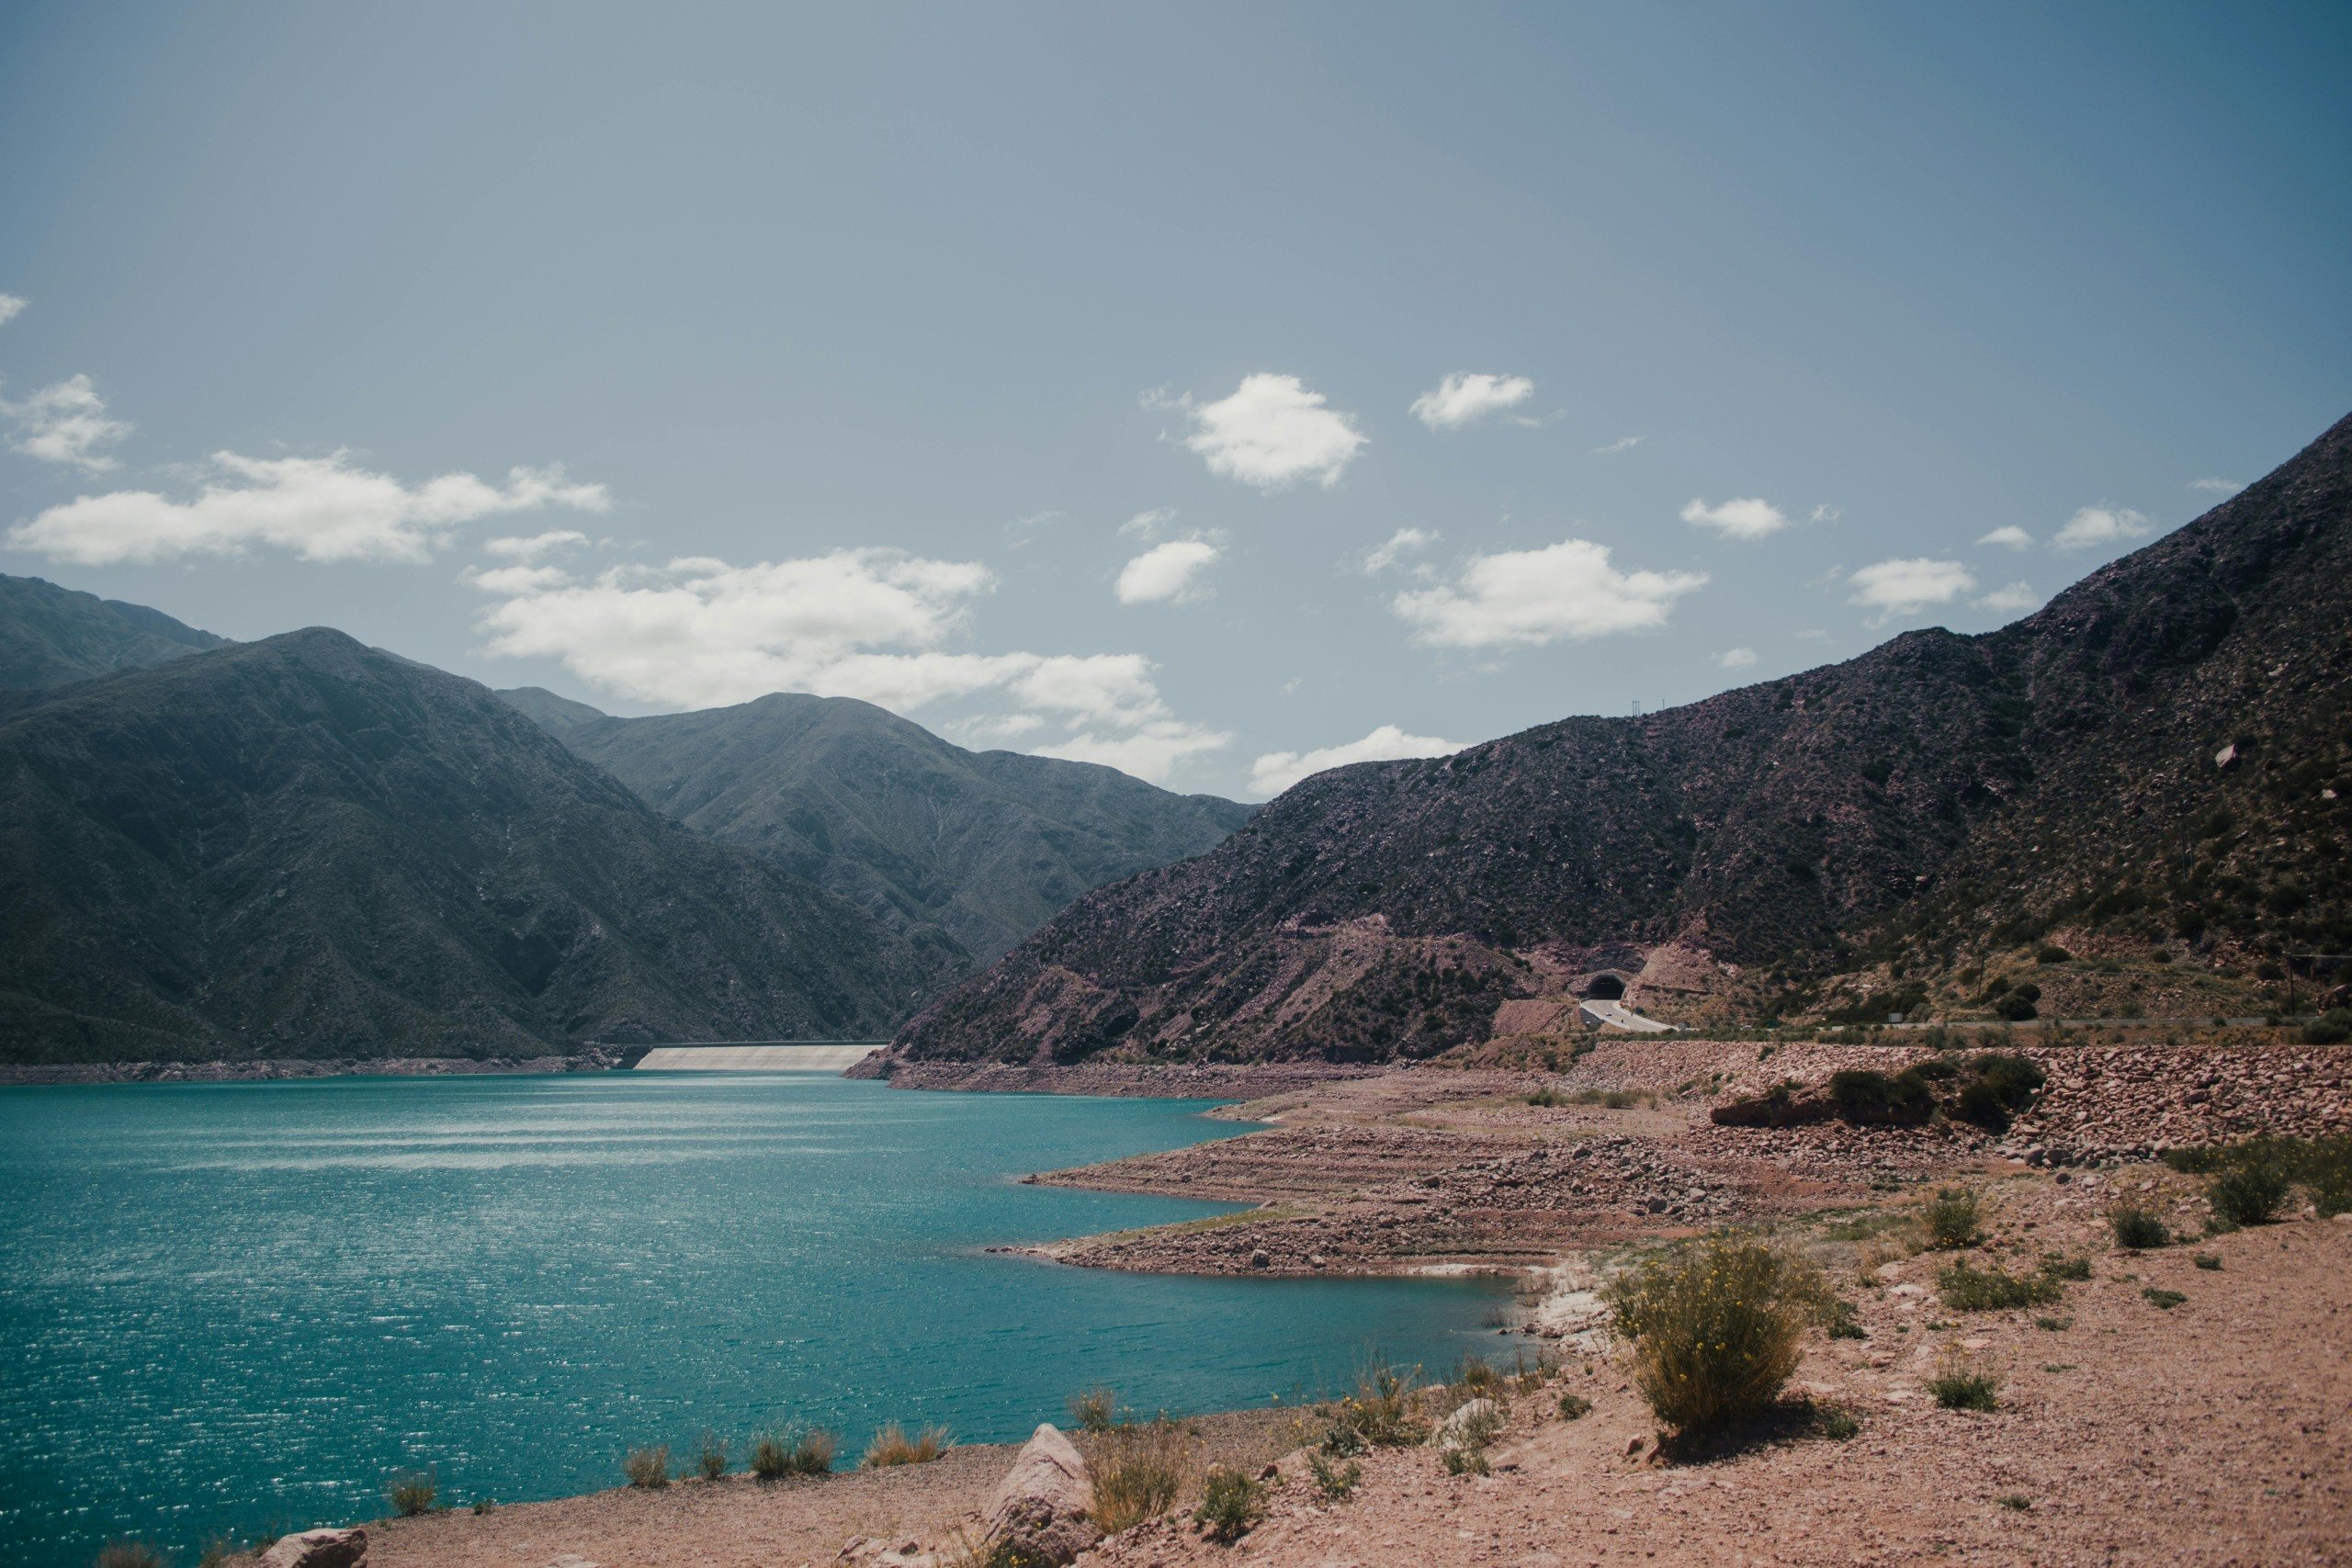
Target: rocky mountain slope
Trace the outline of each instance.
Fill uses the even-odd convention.
[[[153,609],[62,588],[42,579],[0,575],[0,693],[17,693],[51,688],[125,669],[150,667],[198,651],[227,645],[227,639],[187,626]]]
[[[910,942],[766,858],[715,842],[671,823],[481,686],[313,628],[88,682],[0,724],[0,1060],[22,1061],[181,1056],[536,1055],[572,1041],[870,1036],[886,1031],[962,959],[944,943]]]
[[[534,688],[502,694],[576,752],[610,772],[661,812],[712,838],[759,851],[905,932],[935,926],[984,963],[993,960],[1089,888],[1209,850],[1249,818],[1251,808],[1210,795],[1176,795],[1104,766],[1001,751],[968,752],[877,706],[850,699],[778,693],[739,706],[654,717],[616,718]]]
[[[2352,420],[2346,420],[2275,473],[2173,535],[2094,574],[2030,617],[1984,637],[1915,631],[1851,660],[1639,718],[1569,718],[1439,760],[1353,765],[1305,780],[1212,853],[1091,893],[981,975],[924,1009],[894,1043],[895,1060],[1414,1058],[1557,1021],[1556,998],[1625,984],[1645,1005],[1747,1020],[1965,1009],[2008,951],[2062,934],[2090,951],[2239,971],[2309,948],[2352,951]]]

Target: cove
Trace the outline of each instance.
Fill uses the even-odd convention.
[[[209,1537],[379,1517],[390,1472],[432,1467],[445,1503],[548,1497],[616,1485],[627,1448],[665,1441],[683,1453],[706,1427],[734,1440],[770,1426],[825,1425],[852,1460],[881,1422],[944,1423],[963,1441],[1006,1440],[1063,1413],[1069,1394],[1105,1384],[1138,1411],[1192,1412],[1298,1398],[1339,1386],[1368,1348],[1439,1369],[1493,1338],[1479,1327],[1500,1287],[1475,1280],[1180,1280],[1081,1270],[985,1254],[983,1248],[1223,1213],[1227,1205],[1021,1186],[1020,1174],[1234,1135],[1246,1128],[1201,1117],[1207,1101],[918,1093],[809,1075],[628,1074],[0,1089],[0,1329],[10,1352],[0,1383],[0,1561],[33,1568],[82,1568],[105,1539],[137,1534],[192,1557]]]

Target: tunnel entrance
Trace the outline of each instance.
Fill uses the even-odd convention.
[[[1595,976],[1589,982],[1585,995],[1589,1000],[1622,1000],[1625,995],[1626,988],[1624,980],[1617,975],[1605,973]]]

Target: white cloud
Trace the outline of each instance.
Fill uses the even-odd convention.
[[[1187,759],[1228,744],[1231,736],[1176,718],[1155,685],[1152,662],[1138,654],[1060,655],[959,652],[947,646],[967,629],[971,604],[995,587],[994,574],[978,563],[930,559],[890,549],[863,548],[741,567],[708,558],[680,558],[660,567],[623,564],[584,579],[539,564],[471,574],[473,585],[500,598],[478,622],[491,656],[552,659],[605,693],[673,709],[739,704],[778,690],[856,697],[902,713],[963,698],[993,700],[1003,711],[958,721],[966,728],[1007,737],[1057,734],[1029,750],[1108,763],[1157,781]]]
[[[2226,496],[2235,493],[2245,488],[2243,483],[2218,477],[2205,477],[2189,481],[2188,488],[2195,491]],[[0,315],[0,321],[5,321],[5,315]]]
[[[352,467],[344,452],[322,458],[254,459],[222,451],[209,459],[210,477],[192,502],[178,502],[151,491],[119,491],[81,498],[46,510],[6,535],[11,547],[83,564],[143,563],[197,554],[237,554],[254,543],[279,547],[313,561],[374,560],[421,561],[457,526],[486,516],[560,506],[602,513],[610,503],[603,485],[567,483],[560,469],[513,468],[502,488],[466,473],[451,473],[410,489],[390,477]]]
[[[1736,647],[1715,655],[1715,661],[1724,670],[1739,670],[1750,668],[1758,663],[1758,656],[1754,649],[1745,647]]]
[[[28,302],[21,297],[0,293],[0,325],[5,325],[26,309]]]
[[[1804,628],[1795,634],[1797,639],[1810,641],[1826,641],[1830,639],[1830,635],[1827,631],[1818,628]]]
[[[94,474],[116,467],[115,460],[98,449],[115,444],[130,433],[131,424],[107,416],[107,404],[86,375],[78,375],[39,390],[21,401],[0,400],[0,412],[17,422],[14,449],[41,460],[74,465]]]
[[[1420,393],[1408,411],[1430,429],[1458,429],[1495,412],[1512,408],[1527,400],[1534,392],[1534,383],[1525,377],[1459,372],[1447,374],[1437,388]]]
[[[1385,542],[1368,552],[1363,560],[1363,570],[1367,575],[1381,572],[1397,565],[1405,555],[1419,551],[1439,541],[1442,536],[1437,532],[1412,527],[1397,529]]]
[[[2078,509],[2052,540],[2054,547],[2073,549],[2108,546],[2143,536],[2151,532],[2150,520],[2143,513],[2127,507],[2101,505]]]
[[[1976,608],[2000,613],[2018,613],[2035,609],[2043,602],[2027,582],[2019,581],[1992,591],[1973,602]]]
[[[1705,574],[1641,570],[1623,572],[1611,565],[1609,547],[1590,541],[1572,539],[1541,548],[1471,557],[1453,583],[1396,594],[1390,604],[1394,613],[1414,626],[1416,640],[1437,646],[1473,648],[1546,644],[1561,638],[1580,639],[1664,626],[1675,600],[1706,583]]]
[[[589,543],[587,536],[576,530],[554,529],[542,532],[535,536],[497,537],[485,541],[481,547],[485,553],[521,562],[532,562],[558,549]]]
[[[1714,529],[1728,536],[1742,539],[1760,539],[1787,526],[1788,518],[1776,507],[1759,498],[1728,501],[1713,507],[1696,498],[1681,508],[1680,516],[1686,523]]]
[[[1177,513],[1173,508],[1156,508],[1135,513],[1116,530],[1121,536],[1138,537],[1148,542],[1156,538],[1159,528],[1174,519]]]
[[[2014,525],[1997,526],[1975,541],[1981,547],[1997,546],[2016,550],[2023,550],[2031,547],[2033,541],[2031,536],[2021,527]]]
[[[1630,450],[1641,443],[1645,437],[1628,434],[1609,444],[1593,449],[1594,455],[1615,455]]]
[[[1817,524],[1835,523],[1842,517],[1842,510],[1826,504],[1818,504],[1813,508],[1810,515],[1812,521]]]
[[[1261,799],[1281,793],[1306,777],[1329,769],[1357,762],[1449,755],[1463,749],[1463,743],[1410,734],[1392,724],[1379,726],[1357,741],[1300,752],[1278,751],[1260,755],[1252,764],[1249,793]]]
[[[1246,377],[1233,394],[1217,401],[1196,405],[1184,399],[1177,404],[1188,412],[1196,428],[1185,445],[1204,457],[1212,471],[1265,490],[1279,489],[1310,477],[1329,489],[1367,442],[1349,415],[1328,409],[1324,395],[1308,390],[1298,377],[1257,372]]]
[[[1883,625],[1892,617],[1909,615],[1926,608],[1952,602],[1975,588],[1975,580],[1960,562],[1915,558],[1885,560],[1856,570],[1848,580],[1854,590],[1848,602],[1877,610],[1871,625]]]
[[[1114,589],[1121,604],[1161,603],[1181,604],[1206,596],[1208,592],[1200,582],[1201,576],[1221,558],[1216,545],[1198,538],[1166,541],[1130,559],[1121,570]]]

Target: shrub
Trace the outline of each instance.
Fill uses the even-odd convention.
[[[718,1480],[726,1474],[729,1467],[729,1456],[726,1442],[714,1432],[705,1431],[699,1438],[695,1457],[695,1468],[706,1480]]]
[[[2040,1316],[2035,1319],[2035,1325],[2038,1329],[2052,1332],[2063,1332],[2071,1329],[2075,1321],[2072,1315],[2066,1316]]]
[[[835,1441],[831,1434],[820,1428],[813,1428],[796,1438],[777,1431],[755,1435],[749,1456],[752,1472],[761,1480],[772,1481],[793,1475],[821,1475],[831,1472],[835,1456]]]
[[[1551,1088],[1546,1087],[1533,1091],[1525,1097],[1525,1102],[1532,1107],[1547,1108],[1557,1107],[1566,1102],[1561,1095]]]
[[[1853,1302],[1838,1297],[1831,1303],[1826,1326],[1828,1337],[1834,1339],[1867,1340],[1868,1335],[1856,1319],[1856,1309]]]
[[[109,1541],[101,1548],[95,1560],[95,1568],[164,1568],[165,1559],[158,1550],[144,1542],[125,1540]]]
[[[1758,1241],[1726,1235],[1693,1245],[1618,1277],[1606,1291],[1617,1332],[1634,1343],[1634,1382],[1663,1423],[1682,1433],[1702,1432],[1761,1415],[1773,1402],[1796,1366],[1804,1323],[1825,1314],[1826,1292],[1812,1268]]]
[[[1931,1247],[1939,1250],[1955,1250],[1970,1247],[1982,1239],[1979,1200],[1973,1191],[1963,1188],[1942,1188],[1923,1208],[1921,1217]]]
[[[1580,1418],[1592,1409],[1592,1401],[1573,1392],[1561,1394],[1558,1404],[1558,1413],[1563,1419],[1574,1421]]]
[[[2275,1219],[2287,1196],[2290,1180],[2285,1164],[2265,1151],[2236,1159],[2208,1180],[2207,1197],[2215,1213],[2236,1225],[2266,1224]]]
[[[2352,1211],[2352,1134],[2315,1140],[2304,1147],[2300,1176],[2311,1192],[2316,1210],[2323,1218]]]
[[[2328,1045],[2344,1043],[2352,1040],[2352,1009],[2333,1009],[2301,1027],[2300,1037],[2303,1043]]]
[[[1940,1407],[1958,1410],[1991,1411],[1997,1408],[1997,1380],[1989,1372],[1981,1368],[1955,1346],[1947,1346],[1935,1373],[1925,1384]]]
[[[925,1428],[911,1440],[898,1422],[886,1423],[876,1433],[861,1461],[865,1468],[885,1468],[929,1462],[938,1458],[949,1445],[946,1428],[935,1426]]]
[[[1856,1124],[1917,1125],[1928,1122],[1935,1110],[1934,1097],[1925,1079],[1910,1070],[1891,1077],[1866,1069],[1848,1069],[1832,1073],[1827,1088],[1841,1119]]]
[[[1959,1260],[1939,1273],[1938,1281],[1944,1304],[1956,1311],[1996,1311],[2054,1303],[2063,1298],[2063,1288],[2057,1280],[2043,1275],[2018,1278],[1997,1268],[1979,1269]]]
[[[1351,1460],[1336,1467],[1319,1452],[1309,1452],[1308,1462],[1312,1477],[1319,1494],[1328,1501],[1345,1501],[1351,1497],[1362,1479],[1362,1465]]]
[[[1209,1539],[1228,1545],[1248,1533],[1264,1515],[1264,1488],[1259,1481],[1240,1472],[1221,1466],[1210,1470],[1204,1484],[1204,1499],[1193,1517]]]
[[[2047,1277],[2055,1280],[2087,1281],[2092,1278],[2091,1261],[2086,1258],[2068,1258],[2054,1256],[2044,1258],[2040,1270]]]
[[[2217,1271],[2222,1268],[2222,1259],[2217,1256],[2207,1254],[2194,1255],[2192,1261],[2199,1270]]]
[[[407,1471],[394,1473],[385,1487],[385,1495],[396,1512],[402,1517],[415,1517],[433,1510],[437,1497],[437,1480],[430,1471]]]
[[[667,1486],[670,1480],[670,1450],[666,1444],[634,1449],[626,1455],[623,1467],[629,1485],[644,1489],[660,1489]]]
[[[2160,1309],[2168,1311],[2187,1301],[2186,1295],[2178,1292],[2154,1287],[2144,1287],[2142,1292],[2143,1297]]]
[[[1363,1447],[1407,1447],[1421,1443],[1429,1434],[1429,1424],[1418,1409],[1419,1368],[1403,1371],[1374,1358],[1359,1369],[1357,1392],[1340,1401],[1332,1436],[1325,1440],[1326,1450],[1341,1457],[1363,1450]],[[1348,1448],[1350,1439],[1363,1446]]]
[[[2069,951],[2061,946],[2052,944],[2040,947],[2036,954],[2037,963],[2043,964],[2063,964],[2071,963],[2073,956]]]
[[[499,1506],[496,1499],[488,1497],[481,1497],[474,1499],[470,1506],[470,1512],[477,1517],[483,1517],[494,1513]]]
[[[2167,1227],[2154,1213],[2134,1202],[2119,1202],[2108,1213],[2110,1229],[2117,1246],[2129,1250],[2158,1249],[2170,1245],[2171,1237]]]
[[[1508,1396],[1507,1377],[1475,1351],[1464,1355],[1457,1367],[1451,1387],[1461,1403],[1476,1398],[1502,1399]]]
[[[1096,1388],[1070,1396],[1069,1406],[1074,1423],[1082,1431],[1100,1434],[1110,1431],[1120,1423],[1115,1393],[1107,1388]]]
[[[198,1560],[198,1568],[223,1568],[230,1559],[237,1554],[233,1542],[226,1536],[215,1536],[207,1540]]]
[[[1111,1439],[1091,1465],[1096,1499],[1093,1518],[1106,1535],[1114,1535],[1168,1511],[1174,1504],[1181,1486],[1186,1455],[1182,1436],[1172,1424],[1162,1421],[1123,1430]]]
[[[1834,1440],[1842,1441],[1849,1440],[1860,1431],[1861,1424],[1859,1418],[1844,1409],[1832,1406],[1818,1410],[1818,1417],[1824,1435]]]

